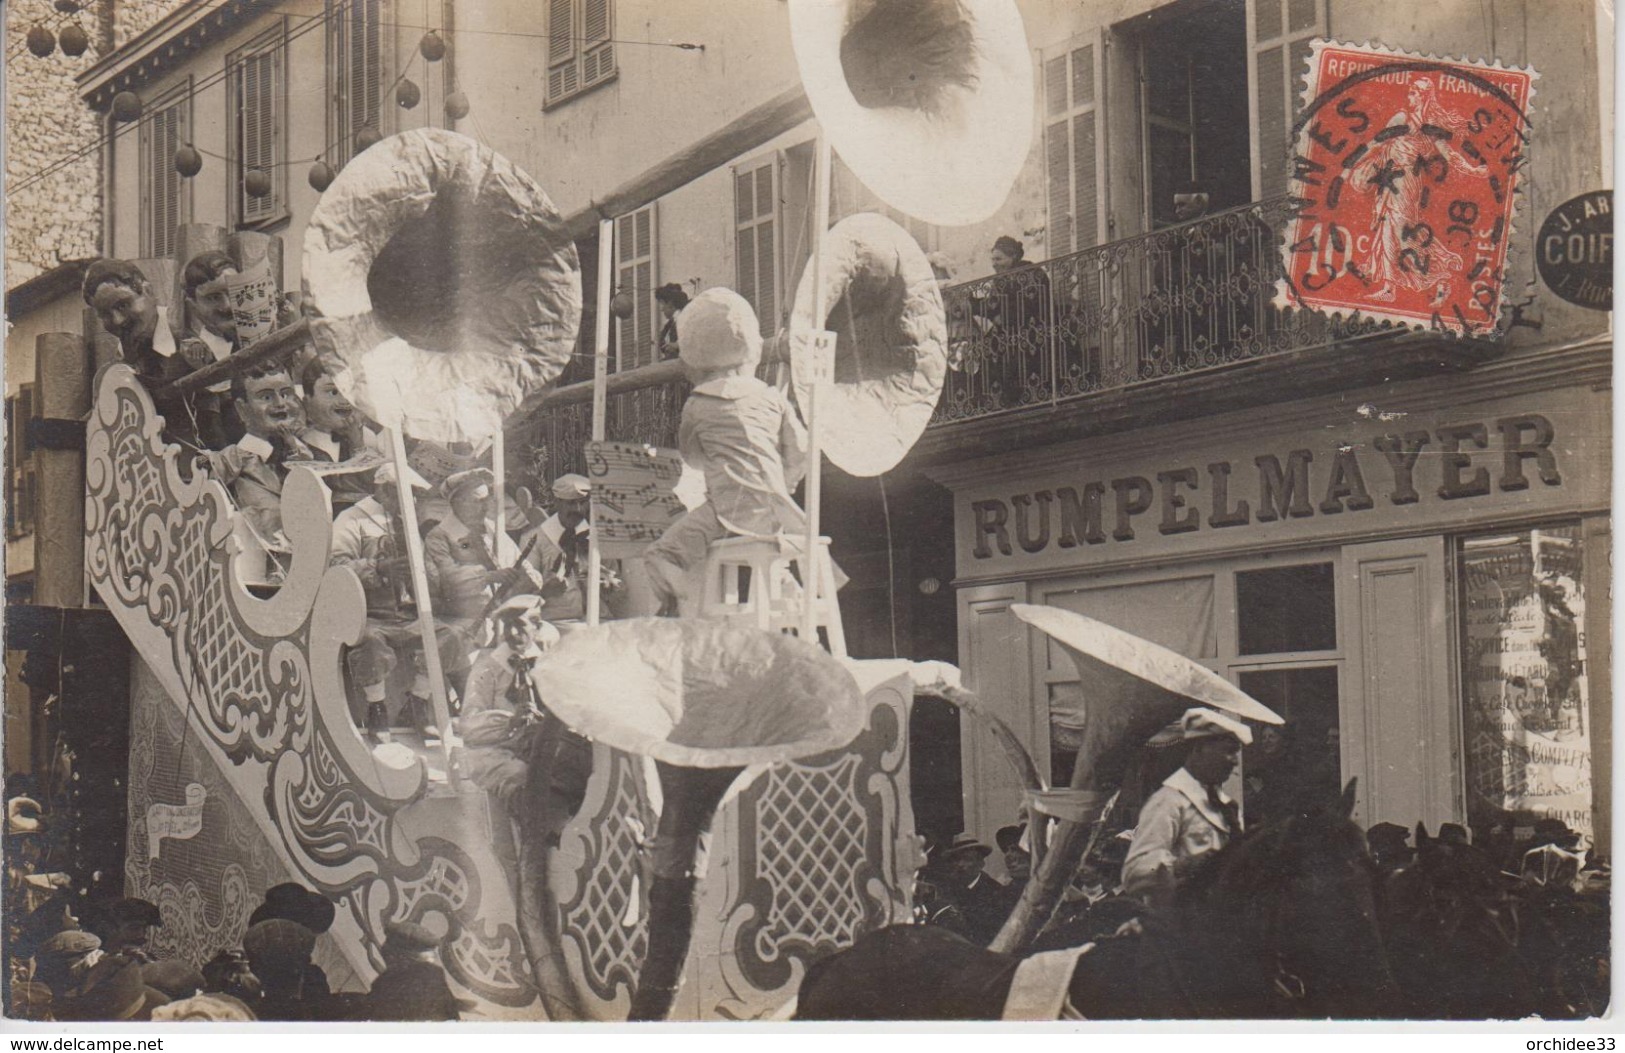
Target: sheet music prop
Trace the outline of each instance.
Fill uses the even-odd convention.
[[[592,442],[586,447],[586,469],[591,482],[591,529],[607,558],[625,558],[637,556],[690,508],[703,502],[703,483],[692,469],[687,468],[677,450],[657,448],[636,443]]]

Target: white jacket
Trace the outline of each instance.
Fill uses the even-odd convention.
[[[1142,808],[1123,870],[1124,891],[1131,895],[1142,896],[1170,892],[1175,885],[1174,864],[1222,849],[1232,834],[1222,812],[1216,811],[1208,799],[1206,788],[1182,766],[1168,777]],[[1228,804],[1231,800],[1221,792],[1220,799]]]

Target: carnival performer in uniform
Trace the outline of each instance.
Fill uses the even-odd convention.
[[[551,488],[556,510],[521,537],[521,547],[531,549],[531,560],[543,575],[542,595],[548,601],[550,621],[581,620],[585,615],[585,599],[581,580],[587,564],[590,482],[586,477],[572,473],[555,478]]]
[[[519,560],[519,551],[509,536],[495,525],[494,475],[489,469],[476,468],[452,474],[441,487],[451,507],[452,515],[438,522],[425,539],[425,558],[429,587],[437,602],[436,612],[463,623],[472,630],[485,613],[496,591],[513,583],[512,571]]]
[[[1123,884],[1126,893],[1139,897],[1153,907],[1166,907],[1196,861],[1218,850],[1241,831],[1238,807],[1220,788],[1238,766],[1241,747],[1252,742],[1251,729],[1238,720],[1210,708],[1189,709],[1175,727],[1153,739],[1154,744],[1166,734],[1173,741],[1182,742],[1188,751],[1184,762],[1143,805],[1123,869]]]
[[[688,601],[691,575],[703,566],[710,543],[731,534],[765,536],[805,532],[805,515],[789,493],[805,474],[806,433],[783,393],[752,375],[762,355],[759,323],[749,303],[732,290],[713,288],[698,295],[678,316],[680,356],[693,389],[684,407],[678,443],[684,461],[704,475],[708,501],[680,518],[644,554],[653,589],[668,611]]]

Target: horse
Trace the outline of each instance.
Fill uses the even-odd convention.
[[[1068,985],[1069,1005],[1085,1019],[1369,1017],[1394,994],[1378,930],[1373,890],[1374,874],[1362,831],[1351,820],[1355,784],[1351,781],[1337,801],[1293,815],[1236,839],[1195,868],[1171,908],[1094,942],[1078,959]],[[881,929],[812,965],[800,987],[795,1016],[799,1020],[996,1020],[1001,1018],[1021,958],[991,951],[937,928],[905,925]]]

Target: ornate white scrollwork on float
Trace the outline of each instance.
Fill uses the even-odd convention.
[[[283,518],[292,553],[288,576],[272,597],[256,598],[236,576],[232,505],[223,487],[200,470],[187,480],[179,469],[180,450],[159,438],[163,422],[130,368],[115,364],[99,377],[87,445],[86,561],[90,580],[182,715],[179,729],[137,709],[138,749],[132,751],[132,798],[147,796],[155,757],[181,761],[190,749],[206,752],[223,788],[208,794],[246,811],[279,865],[257,862],[253,877],[266,882],[291,878],[321,890],[345,907],[333,932],[359,974],[377,969],[386,922],[438,913],[448,923],[445,963],[452,980],[493,1016],[535,1015],[536,992],[513,922],[513,905],[481,823],[457,821],[465,813],[428,797],[424,765],[401,769],[376,762],[350,719],[340,671],[341,646],[357,642],[365,626],[364,596],[353,572],[328,567],[332,515],[324,487],[312,474],[295,468],[284,483]],[[132,869],[133,883],[184,914],[220,919],[185,937],[183,952],[200,962],[240,939],[244,920],[264,890],[223,872],[205,886],[196,881],[197,859],[176,851]],[[230,853],[245,831],[212,829],[207,813],[203,833],[186,845]],[[139,831],[132,828],[132,860],[144,854],[144,806]]]

